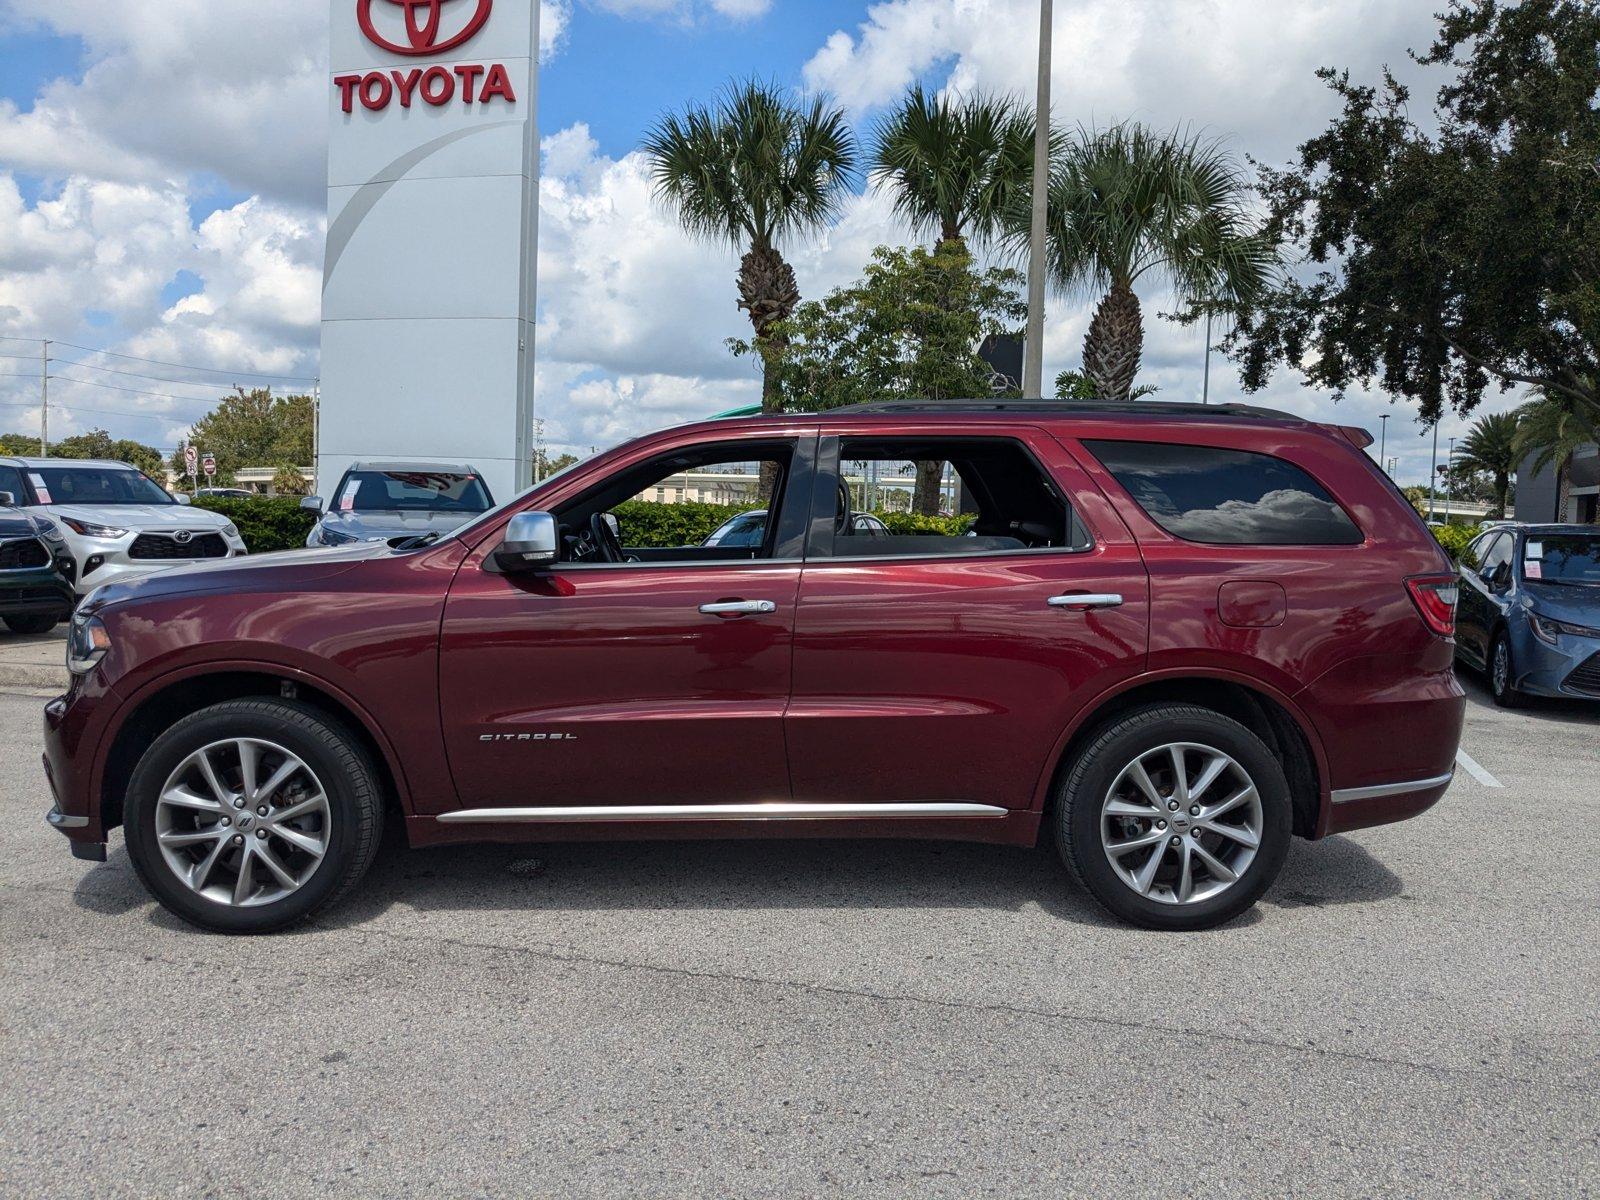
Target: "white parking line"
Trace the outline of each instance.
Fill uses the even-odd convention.
[[[1456,760],[1458,764],[1480,784],[1489,788],[1503,788],[1503,784],[1477,762],[1463,749],[1458,749]]]

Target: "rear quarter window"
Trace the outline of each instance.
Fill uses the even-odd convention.
[[[1190,445],[1101,440],[1083,443],[1154,522],[1177,537],[1198,543],[1253,545],[1355,545],[1365,538],[1341,506],[1302,469],[1278,457],[1252,452]]]

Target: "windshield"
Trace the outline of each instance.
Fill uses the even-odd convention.
[[[1600,533],[1590,534],[1528,535],[1523,554],[1525,578],[1563,584],[1600,584]]]
[[[364,471],[348,473],[344,478],[334,504],[335,511],[410,511],[469,514],[481,513],[490,507],[488,494],[480,480],[474,475],[434,472],[388,472]]]
[[[86,467],[41,467],[29,469],[29,475],[39,504],[126,505],[173,505],[177,503],[165,490],[144,474],[134,469]]]

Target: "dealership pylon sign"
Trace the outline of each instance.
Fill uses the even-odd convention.
[[[537,0],[332,0],[332,68],[328,96],[331,119],[327,246],[323,300],[322,409],[318,478],[324,492],[353,459],[459,461],[479,468],[499,500],[526,486],[529,480],[537,212]]]

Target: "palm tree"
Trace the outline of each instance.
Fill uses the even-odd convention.
[[[938,242],[986,243],[1003,231],[1006,216],[1030,191],[1035,123],[1031,111],[1012,100],[978,93],[962,98],[929,94],[918,84],[876,128],[871,156],[872,182],[893,192],[895,212],[919,234],[936,231]]]
[[[1518,463],[1532,455],[1530,470],[1535,474],[1555,464],[1558,501],[1564,492],[1567,473],[1575,451],[1586,445],[1600,440],[1600,406],[1580,395],[1564,390],[1538,389],[1536,397],[1518,410],[1519,424],[1514,444]],[[1584,389],[1592,394],[1594,385],[1591,379]]]
[[[763,362],[763,409],[774,412],[781,401],[774,358],[782,343],[771,327],[789,317],[801,299],[795,274],[777,246],[784,240],[822,228],[835,217],[856,173],[857,145],[843,113],[823,98],[793,102],[774,85],[750,80],[730,84],[712,105],[691,105],[683,113],[663,115],[646,137],[642,148],[650,160],[656,196],[675,208],[682,226],[693,235],[743,251],[738,277],[739,307],[748,313]]]
[[[918,234],[934,234],[936,251],[950,243],[965,254],[970,240],[984,245],[1004,231],[1007,214],[1018,204],[1026,205],[1031,183],[1035,123],[1031,111],[1009,99],[976,93],[963,97],[929,93],[916,84],[876,128],[871,153],[871,178],[876,185],[892,192],[895,212]],[[918,514],[935,515],[939,509],[944,462],[918,462],[913,507]]]
[[[1250,182],[1220,145],[1175,133],[1163,136],[1134,123],[1099,132],[1080,130],[1052,160],[1047,254],[1054,283],[1065,291],[1103,293],[1085,341],[1083,369],[1102,399],[1124,401],[1130,397],[1142,354],[1142,314],[1134,285],[1147,276],[1166,285],[1185,314],[1227,315],[1250,303],[1270,280],[1278,261],[1275,245],[1250,219]],[[1025,224],[1019,209],[1012,219],[1013,244],[1026,246]]]
[[[1497,518],[1504,516],[1509,504],[1510,478],[1521,460],[1516,447],[1519,418],[1515,412],[1483,415],[1475,422],[1463,441],[1456,457],[1457,465],[1475,472],[1483,472],[1492,475],[1496,508],[1490,515]]]

